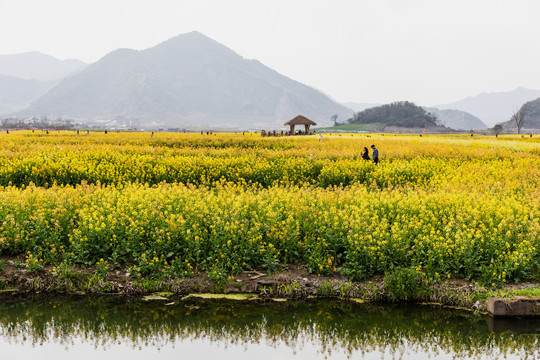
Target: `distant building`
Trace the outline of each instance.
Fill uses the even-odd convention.
[[[295,126],[298,125],[304,125],[306,134],[309,134],[310,130],[310,127],[317,124],[311,120],[301,115],[299,115],[283,124],[286,126],[290,126],[290,134],[293,135],[295,134]]]

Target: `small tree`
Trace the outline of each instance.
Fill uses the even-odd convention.
[[[439,118],[437,114],[428,112],[427,115],[431,117],[433,123],[434,122],[436,125],[441,126],[446,126],[446,125],[445,121]]]
[[[351,124],[358,123],[359,121],[359,116],[360,112],[353,112],[352,115],[352,117],[347,121]]]
[[[526,119],[527,115],[527,109],[525,105],[524,105],[518,110],[513,113],[511,120],[515,122],[517,129],[518,134],[520,134],[520,132]]]
[[[331,120],[332,120],[334,125],[332,126],[336,126],[338,125],[337,122],[338,115],[336,114],[335,114],[331,116]]]
[[[497,138],[499,134],[502,133],[503,129],[503,126],[501,124],[497,124],[491,129]]]

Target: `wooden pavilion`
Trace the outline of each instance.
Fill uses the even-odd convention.
[[[314,125],[318,125],[316,123],[309,119],[301,115],[299,115],[283,124],[286,126],[290,126],[290,134],[293,135],[295,134],[295,126],[298,125],[304,125],[305,127],[305,134],[309,134],[310,130],[310,126]]]

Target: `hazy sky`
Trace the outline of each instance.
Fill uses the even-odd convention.
[[[236,0],[0,0],[0,54],[12,54],[36,50],[62,59],[75,58],[88,62],[96,61],[109,52],[118,48],[146,49],[177,35],[196,30],[214,39],[247,58],[253,58],[289,77],[321,90],[341,102],[387,102],[399,100],[413,101],[420,105],[432,105],[450,102],[482,92],[509,91],[519,86],[540,89],[540,21],[540,0]]]

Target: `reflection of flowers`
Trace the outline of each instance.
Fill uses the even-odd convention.
[[[361,354],[383,352],[395,355],[406,353],[447,354],[449,358],[480,358],[493,359],[531,354],[538,348],[538,338],[535,334],[492,333],[486,328],[485,318],[442,309],[421,307],[415,308],[410,307],[383,309],[379,306],[362,305],[349,302],[325,301],[294,302],[274,304],[265,304],[237,301],[182,301],[175,305],[164,306],[162,302],[146,302],[135,299],[76,297],[44,297],[23,301],[16,299],[0,302],[0,336],[16,344],[31,343],[38,346],[50,341],[73,348],[79,341],[114,351],[118,344],[135,348],[162,348],[170,344],[179,348],[186,341],[207,349],[209,342],[240,346],[243,353],[252,344],[269,345],[274,352],[284,348],[291,348],[300,353],[304,348],[315,347],[325,359],[343,353],[355,357]]]

